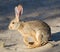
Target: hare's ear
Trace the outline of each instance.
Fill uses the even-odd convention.
[[[24,14],[23,13],[23,7],[20,5],[18,5],[18,10],[20,15]]]
[[[20,5],[19,5],[15,7],[15,16],[17,21],[19,21],[19,17],[23,14],[23,7]]]

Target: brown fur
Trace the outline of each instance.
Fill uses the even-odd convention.
[[[11,29],[11,30],[18,30],[21,34],[23,36],[23,40],[24,42],[28,46],[28,48],[35,48],[46,44],[48,41],[51,35],[51,29],[50,29],[49,25],[42,21],[34,20],[34,21],[28,21],[28,22],[19,21],[19,15],[17,15],[17,13],[19,14],[20,13],[23,11],[22,7],[20,8],[21,5],[19,7],[16,7],[16,10],[17,12],[16,12],[16,16],[15,19],[10,22],[10,24],[9,24],[9,29]],[[34,41],[34,42],[30,42],[28,41],[28,37],[32,37]],[[20,11],[19,8],[20,8]],[[14,25],[13,22],[14,22]],[[18,12],[19,11],[19,12]]]

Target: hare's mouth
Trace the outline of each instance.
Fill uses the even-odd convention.
[[[9,26],[8,29],[11,30],[13,28]]]

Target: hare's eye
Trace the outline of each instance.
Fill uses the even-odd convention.
[[[15,22],[12,22],[13,25]]]

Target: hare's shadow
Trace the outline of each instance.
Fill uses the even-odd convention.
[[[53,33],[51,39],[51,40],[58,41],[60,40],[60,32],[56,32],[58,33]]]

